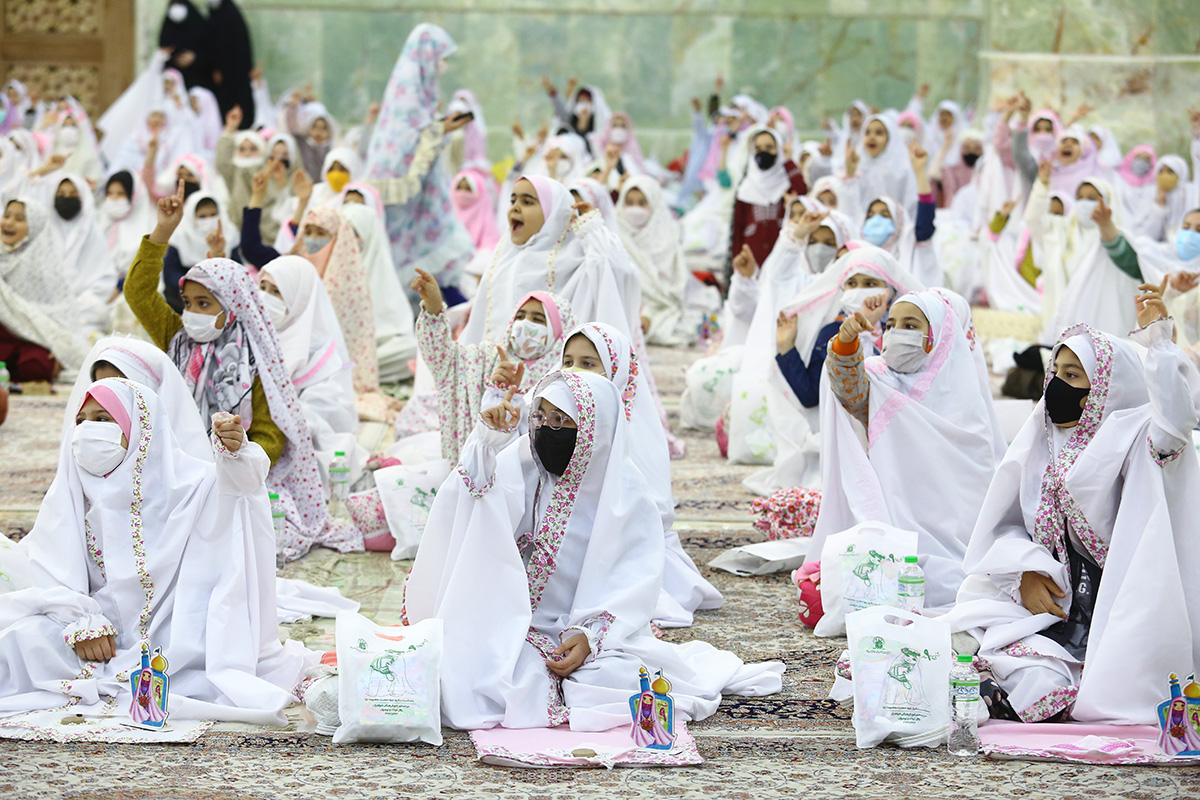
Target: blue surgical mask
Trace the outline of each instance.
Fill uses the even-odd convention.
[[[1200,256],[1200,233],[1187,229],[1182,229],[1178,231],[1175,240],[1175,244],[1177,252],[1181,260],[1189,261]]]
[[[864,225],[862,231],[862,237],[875,246],[880,247],[895,233],[895,225],[891,219],[881,215],[877,215],[869,218]]]

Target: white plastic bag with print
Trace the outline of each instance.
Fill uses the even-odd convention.
[[[918,537],[917,532],[905,531],[882,523],[867,522],[826,538],[820,554],[821,570],[821,592],[823,615],[814,628],[814,635],[825,637],[842,635],[845,631],[845,618],[848,613],[874,606],[897,606],[898,572],[906,556],[917,555]]]
[[[338,664],[338,704],[341,723],[333,737],[333,743],[366,742],[382,743],[422,741],[437,746],[442,743],[439,682],[443,632],[441,620],[429,619],[412,626],[380,627],[358,613],[342,612],[336,618],[336,645]]]
[[[388,527],[395,541],[391,556],[393,560],[409,559],[414,557],[420,543],[434,498],[450,471],[449,461],[442,459],[412,465],[400,465],[382,468],[374,473]]]
[[[680,423],[684,428],[712,431],[730,400],[733,378],[740,368],[743,348],[731,346],[712,355],[697,360],[686,370],[685,389],[680,399]]]
[[[870,748],[887,741],[902,747],[936,747],[947,739],[950,724],[949,677],[953,655],[949,623],[886,607],[873,607],[847,614],[846,621],[854,699],[853,723],[858,748]]]

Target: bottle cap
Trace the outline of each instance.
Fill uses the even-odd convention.
[[[279,499],[279,495],[277,493],[271,492],[268,494],[270,500],[277,500]]]
[[[974,656],[970,654],[958,654],[957,657],[957,663],[973,663]]]
[[[0,361],[0,369],[6,369],[6,362],[2,361]]]
[[[918,563],[918,556],[906,556],[904,560],[906,564],[907,563]]]
[[[335,457],[342,457],[346,456],[344,451],[335,451]]]

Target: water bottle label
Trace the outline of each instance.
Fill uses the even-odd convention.
[[[980,700],[979,686],[980,686],[978,679],[971,681],[955,680],[951,680],[950,687],[951,699],[956,702],[960,702],[967,701],[972,702]]]

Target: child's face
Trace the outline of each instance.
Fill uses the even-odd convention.
[[[259,155],[259,151],[257,146],[254,141],[248,138],[245,138],[239,143],[237,151],[238,156],[245,158],[251,158]]]
[[[1061,199],[1057,197],[1052,197],[1050,204],[1050,211],[1052,215],[1063,216],[1065,213],[1065,207]]]
[[[471,191],[471,187],[469,181],[464,177],[459,180],[455,188],[460,191]]]
[[[75,424],[78,425],[86,421],[108,423],[116,425],[116,421],[110,413],[103,408],[97,400],[89,396],[77,414]],[[126,436],[122,433],[121,444],[123,448],[128,449],[128,441]]]
[[[1077,199],[1091,201],[1101,201],[1101,195],[1094,185],[1088,183],[1082,183],[1077,190]]]
[[[276,142],[271,149],[269,160],[274,163],[281,163],[286,167],[290,165],[289,151],[285,142]]]
[[[903,330],[916,330],[927,336],[929,332],[929,323],[921,309],[914,304],[907,302],[899,302],[894,304],[890,310],[885,326],[885,330],[896,328]]]
[[[1068,165],[1078,160],[1082,153],[1082,148],[1078,139],[1072,138],[1065,138],[1061,140],[1059,147],[1059,161],[1064,165]]]
[[[524,320],[528,320],[537,324],[546,325],[547,321],[544,305],[541,301],[534,298],[529,298],[518,310],[514,317],[517,321]]]
[[[843,288],[848,289],[864,288],[871,289],[886,289],[887,285],[885,281],[877,277],[863,274],[856,274],[850,276],[846,281]]]
[[[182,180],[186,183],[192,183],[199,184],[199,178],[188,168],[181,165],[177,171],[177,179]]]
[[[757,135],[754,140],[754,149],[755,153],[768,153],[774,155],[778,155],[778,150],[775,137],[765,132]]]
[[[323,118],[319,118],[312,123],[310,128],[309,135],[312,140],[319,144],[325,143],[329,138],[329,126],[327,121]]]
[[[193,281],[185,281],[180,293],[184,310],[205,315],[218,317],[216,324],[217,329],[224,329],[226,317],[222,306],[205,286]]]
[[[834,192],[828,189],[825,189],[818,194],[817,199],[830,209],[837,209],[837,197]]]
[[[1063,346],[1056,352],[1053,368],[1053,374],[1075,388],[1080,389],[1090,389],[1091,383],[1078,357],[1070,348]],[[1086,400],[1081,401],[1081,409]]]
[[[860,129],[863,121],[863,115],[860,109],[852,105],[848,110],[848,117],[850,126],[852,130],[856,131]]]
[[[73,197],[77,198],[80,196],[77,188],[73,182],[69,180],[62,180],[56,190],[56,197]]]
[[[278,287],[267,273],[262,273],[259,284],[259,288],[262,293],[272,295],[282,300],[282,295]]]
[[[790,223],[796,223],[802,218],[805,212],[804,206],[799,201],[791,204],[788,214]]]
[[[344,203],[355,203],[365,205],[365,199],[360,192],[353,190],[347,192],[344,199]]]
[[[632,188],[626,195],[624,205],[648,208],[650,204],[643,192],[636,188]]]
[[[1186,214],[1182,226],[1183,229],[1196,232],[1200,232],[1200,210],[1194,210]]]
[[[522,245],[538,232],[545,223],[544,213],[533,184],[527,180],[521,179],[514,187],[508,216],[511,240],[516,245]]]
[[[810,237],[810,243],[818,243],[827,245],[831,247],[837,247],[836,238],[834,232],[829,228],[825,226],[820,226]]]
[[[9,247],[14,247],[26,238],[29,230],[24,203],[17,201],[11,201],[5,208],[3,216],[0,220],[0,242]]]
[[[964,156],[970,155],[983,156],[983,145],[978,139],[966,139],[961,146],[961,154]]]
[[[590,340],[582,334],[576,334],[568,341],[564,351],[562,365],[564,369],[573,369],[590,372],[600,375],[606,375],[603,363],[596,348]]]
[[[165,127],[166,121],[165,115],[161,112],[155,111],[148,115],[147,121],[147,125],[150,130],[156,133],[160,131]]]
[[[875,216],[882,216],[889,219],[893,219],[887,203],[881,200],[876,200],[870,205],[867,216],[868,219]]]
[[[118,181],[115,180],[110,182],[106,188],[106,198],[111,199],[129,199],[123,185]]]
[[[577,429],[577,423],[569,417],[569,415],[542,397],[539,404],[539,408],[548,421],[551,421],[557,424],[561,421],[561,428],[566,429]]]
[[[954,123],[954,115],[948,110],[944,109],[939,111],[938,116],[938,125],[944,130],[948,130]]]
[[[1053,122],[1047,118],[1040,118],[1034,122],[1033,133],[1054,133]]]
[[[109,362],[103,361],[99,361],[93,367],[91,376],[93,381],[97,381],[109,378],[125,378],[126,376],[119,369]]]
[[[886,127],[880,120],[876,119],[871,121],[867,126],[863,136],[863,145],[869,156],[875,157],[879,155],[886,149],[889,138],[888,132]]]

